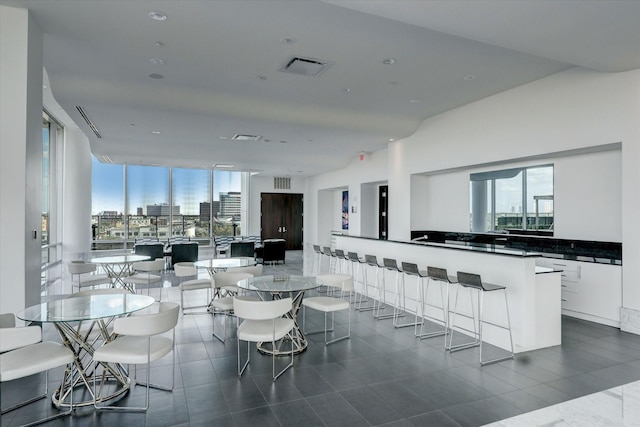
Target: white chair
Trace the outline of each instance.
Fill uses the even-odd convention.
[[[77,287],[79,291],[83,287],[90,287],[105,284],[111,284],[111,278],[106,274],[100,274],[96,273],[97,265],[89,262],[81,261],[71,261],[67,263],[67,270],[71,276],[72,286],[72,293],[73,291],[73,287]]]
[[[95,350],[93,356],[94,363],[93,370],[94,374],[93,381],[94,395],[97,401],[96,380],[99,362],[106,363],[131,364],[135,365],[146,364],[146,382],[137,384],[146,386],[146,398],[144,407],[98,406],[96,400],[93,405],[98,409],[145,411],[149,408],[149,391],[150,387],[168,391],[172,391],[175,383],[175,352],[174,348],[175,336],[175,327],[177,323],[180,307],[177,303],[167,302],[160,302],[158,306],[158,312],[144,316],[132,316],[115,319],[113,331],[117,336],[114,340]],[[150,384],[150,375],[151,363],[163,357],[173,351],[173,361],[171,366],[172,374],[172,383],[170,387]],[[160,335],[172,330],[172,336]],[[102,374],[104,380],[104,370]]]
[[[340,292],[340,298],[328,296],[322,296],[310,297],[303,299],[302,303],[303,307],[303,333],[306,334],[324,333],[325,346],[350,337],[350,321],[351,313],[349,300],[351,299],[351,294],[353,290],[353,276],[344,274],[325,274],[316,276],[317,282],[327,287],[328,290],[333,289]],[[326,333],[334,330],[335,311],[348,310],[348,323],[347,334],[328,341]],[[324,330],[306,332],[306,309],[307,307],[324,313]],[[327,328],[327,314],[332,313],[331,328]],[[345,295],[348,295],[348,300],[343,299]]]
[[[165,264],[164,259],[155,259],[157,260],[135,262],[131,265],[135,273],[122,279],[128,284],[147,286],[148,294],[150,296],[150,288],[152,284],[162,282],[162,271],[164,270]],[[132,285],[128,290],[135,293],[135,289]],[[161,300],[162,292],[161,290],[159,300]]]
[[[206,311],[198,312],[191,309],[207,307],[211,298],[211,291],[213,288],[213,280],[209,278],[203,279],[197,278],[198,272],[197,267],[191,262],[181,262],[174,264],[174,270],[176,277],[184,278],[185,277],[192,277],[192,279],[182,281],[179,285],[182,311],[183,315],[188,314],[206,314]],[[196,290],[207,290],[206,303],[202,305],[185,306],[184,302],[184,293],[188,291],[193,291]]]
[[[219,297],[212,299],[209,305],[209,309],[213,315],[213,323],[212,332],[214,337],[224,343],[226,341],[227,319],[233,312],[233,296],[238,294],[237,283],[241,280],[254,277],[251,273],[243,272],[236,272],[236,269],[215,274],[212,279],[216,292],[213,292]],[[224,320],[223,325],[224,331],[222,336],[218,335],[215,330],[215,314],[224,314]],[[226,296],[222,296],[221,289],[225,291]]]
[[[15,327],[15,319],[13,314],[3,314],[0,320],[0,379],[2,383],[40,373],[45,371],[45,390],[43,394],[0,411],[2,416],[9,412],[27,405],[48,396],[48,370],[74,363],[74,354],[72,350],[59,343],[53,342],[42,342],[42,334],[40,326]],[[73,408],[73,396],[70,392],[70,409],[30,423],[25,425],[34,425],[44,423],[59,417],[72,414]],[[64,375],[69,375],[72,370],[68,367]]]
[[[253,277],[262,276],[263,272],[263,264],[259,264],[251,266],[241,267],[229,269],[225,272],[218,273],[212,277],[218,277],[222,278],[228,273],[246,273],[250,275],[249,277]],[[216,280],[217,286],[218,295],[221,295],[219,291],[225,291],[223,296],[230,295],[234,295],[238,293],[238,289],[236,285],[237,281],[233,283],[228,283],[222,279]],[[223,276],[218,276],[219,274],[223,274]]]
[[[238,377],[240,378],[250,361],[250,342],[272,342],[272,377],[274,381],[288,369],[293,366],[293,357],[294,349],[291,334],[295,326],[294,320],[284,316],[292,310],[292,299],[289,297],[278,300],[264,301],[247,300],[242,297],[234,297],[233,303],[235,316],[243,320],[237,328],[238,344]],[[276,343],[288,336],[291,340],[291,361],[279,373],[275,373]],[[240,341],[247,341],[247,351],[248,355],[246,363],[241,368],[240,347]]]

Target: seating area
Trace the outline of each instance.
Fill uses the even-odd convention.
[[[243,339],[239,360],[235,321],[226,322],[224,342],[213,335],[212,315],[178,316],[175,332],[176,366],[172,373],[170,355],[151,363],[150,375],[153,382],[170,384],[175,372],[175,384],[172,392],[151,391],[148,411],[117,413],[79,408],[74,416],[61,418],[56,425],[81,425],[119,423],[161,426],[213,424],[251,425],[256,424],[376,425],[395,422],[417,425],[481,425],[517,415],[640,379],[639,337],[613,328],[571,318],[563,318],[563,345],[517,354],[511,359],[485,366],[479,364],[479,346],[456,352],[446,351],[442,337],[418,339],[413,328],[395,328],[392,319],[376,321],[370,310],[357,310],[359,298],[348,296],[353,276],[350,272],[332,273],[325,261],[319,274],[334,291],[307,291],[306,330],[320,334],[307,334],[308,348],[293,358],[293,365],[289,367],[290,357],[276,357],[274,366],[272,357],[258,353],[254,345],[250,345],[250,362],[238,379],[238,364],[247,362],[246,344]],[[44,381],[44,374],[2,383],[3,409],[11,401],[29,399],[32,386]],[[3,425],[11,426],[54,413],[49,398],[30,404],[30,410],[19,409],[3,416]],[[180,285],[185,279],[168,270],[162,272],[162,288],[151,288],[149,293],[157,299],[162,291],[163,304],[179,303],[182,297]],[[302,251],[288,251],[286,264],[259,265],[265,275],[303,274]],[[114,404],[119,407],[145,407],[147,387],[133,387],[124,398]],[[187,305],[207,299],[207,288],[190,291],[184,298]],[[428,330],[442,328],[437,320],[418,318],[418,326]],[[60,340],[51,324],[43,324],[43,340]],[[314,298],[335,299],[340,306],[314,304]],[[492,357],[502,351],[486,343],[482,352]],[[436,292],[425,296],[441,312]],[[59,378],[63,368],[53,368],[50,379]],[[147,371],[143,368],[137,374],[142,383]],[[199,271],[197,279],[208,279],[207,272]],[[273,378],[284,368],[285,372],[274,382]],[[389,300],[389,311],[393,310],[393,301]],[[391,275],[388,283],[396,283]]]

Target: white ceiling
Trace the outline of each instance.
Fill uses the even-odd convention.
[[[92,151],[99,159],[107,155],[114,163],[155,164],[182,167],[209,167],[213,164],[233,164],[237,170],[248,170],[276,176],[307,176],[343,167],[360,153],[381,149],[391,140],[410,136],[425,118],[577,65],[605,72],[619,72],[640,68],[640,1],[529,0],[368,0],[364,1],[272,0],[0,0],[0,4],[29,8],[45,34],[45,66],[54,98],[90,138]],[[296,55],[330,62],[331,66],[317,77],[290,75],[278,70]],[[82,106],[104,138],[95,138],[74,107]],[[261,135],[258,142],[231,141],[233,134]],[[151,19],[148,12],[160,12],[168,16],[164,22]],[[164,75],[161,80],[148,77],[151,73]],[[386,58],[394,58],[395,64],[383,64]],[[165,64],[152,64],[154,58],[162,59]]]

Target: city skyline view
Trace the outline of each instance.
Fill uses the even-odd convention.
[[[169,167],[127,165],[127,214],[136,216],[138,208],[142,208],[145,214],[148,205],[161,204],[169,204]],[[124,213],[124,165],[102,164],[94,156],[92,164],[92,215],[97,215],[102,212],[108,211]],[[200,203],[210,201],[210,169],[191,169],[173,168],[173,204],[181,207],[180,212],[185,215],[198,215]],[[213,201],[219,201],[220,193],[241,192],[241,172],[215,170],[214,175],[214,184]]]

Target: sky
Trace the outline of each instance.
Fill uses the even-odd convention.
[[[128,209],[130,214],[136,214],[138,207],[142,207],[145,214],[147,205],[159,203],[168,203],[169,187],[169,168],[128,165],[127,176],[129,185],[128,192]],[[96,215],[103,211],[113,211],[122,212],[124,208],[123,194],[124,190],[124,165],[102,164],[94,156],[92,164],[92,214]],[[209,176],[209,170],[199,169],[173,169],[174,200],[176,205],[180,206],[180,213],[195,215],[199,214],[199,203],[209,199],[208,193],[210,181]],[[214,201],[218,201],[220,192],[241,191],[241,173],[226,171],[214,171]]]

